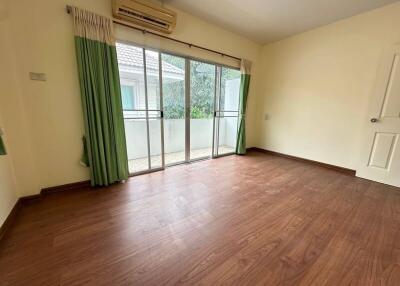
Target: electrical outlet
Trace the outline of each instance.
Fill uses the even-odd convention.
[[[47,79],[47,78],[45,73],[40,73],[30,72],[29,75],[31,80],[42,81],[46,81]]]
[[[269,114],[265,113],[264,116],[264,120],[269,120],[270,116],[269,118]]]

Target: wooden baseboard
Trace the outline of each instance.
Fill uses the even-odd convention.
[[[34,200],[39,199],[41,198],[41,194],[36,194],[34,195],[26,196],[19,198],[20,202],[23,203]]]
[[[57,186],[54,187],[44,188],[41,190],[40,194],[43,195],[60,192],[74,190],[82,188],[86,188],[91,186],[91,184],[90,180],[86,180],[88,181],[84,181],[73,183]]]
[[[23,205],[25,203],[34,200],[38,199],[42,196],[39,194],[35,195],[25,196],[24,197],[18,198],[14,206],[4,222],[0,227],[0,241],[1,241],[7,231],[14,222],[17,216],[17,214],[20,209]]]
[[[26,203],[31,202],[35,200],[40,199],[45,196],[54,193],[73,190],[89,187],[91,186],[90,181],[84,181],[68,184],[52,187],[42,189],[40,194],[31,195],[22,197],[18,199],[5,221],[0,227],[0,241],[4,236],[7,231],[15,220],[18,212],[21,207]]]
[[[294,156],[285,154],[256,147],[246,149],[249,151],[254,151],[263,153],[276,156],[282,157],[307,163],[317,165],[323,167],[343,173],[351,176],[355,176],[356,172],[355,170],[350,169],[338,166],[320,162],[312,160]]]
[[[21,208],[22,204],[22,203],[21,199],[18,199],[15,204],[11,211],[4,222],[0,227],[0,241],[1,241],[7,231],[13,223],[15,221],[17,214],[18,210]]]

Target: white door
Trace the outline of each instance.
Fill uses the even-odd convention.
[[[362,158],[361,163],[357,172],[357,176],[379,182],[400,187],[400,46],[398,45],[390,48],[385,52],[377,78],[371,104],[370,113],[370,120],[365,130],[364,149],[362,153]]]

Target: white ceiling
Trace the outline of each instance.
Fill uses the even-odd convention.
[[[164,0],[163,2],[170,5],[218,25],[249,38],[260,43],[266,43],[282,39],[289,36],[348,17],[398,1],[399,0]]]

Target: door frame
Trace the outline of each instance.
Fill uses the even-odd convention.
[[[191,126],[190,122],[191,118],[190,119],[191,111],[191,103],[190,92],[191,94],[190,73],[191,71],[190,66],[191,60],[187,58],[183,58],[185,59],[185,93],[184,91],[185,97],[184,101],[185,103],[185,113],[184,111],[185,117],[185,163],[189,163],[190,161],[190,143],[191,138],[190,134]]]
[[[145,113],[146,129],[147,151],[148,169],[136,172],[129,172],[129,177],[159,171],[165,169],[165,163],[164,140],[164,127],[163,104],[162,77],[162,70],[161,53],[158,53],[159,83],[160,86],[159,91],[159,103],[160,109],[149,109],[148,101],[148,83],[147,70],[146,51],[153,51],[142,47],[138,46],[128,43],[126,43],[142,50],[143,69],[144,85],[145,105],[145,109],[143,110],[138,109],[137,111],[144,111]],[[151,155],[151,145],[149,119],[150,121],[149,111],[155,111],[160,113],[160,117],[151,117],[151,119],[160,119],[160,133],[161,167],[152,168]]]
[[[214,106],[214,126],[213,139],[212,158],[217,158],[231,155],[235,154],[236,151],[219,154],[219,141],[220,131],[219,133],[220,125],[220,119],[229,117],[233,118],[237,118],[236,131],[236,139],[238,135],[239,121],[239,101],[238,104],[238,108],[236,111],[230,110],[221,110],[222,84],[222,69],[225,66],[216,66],[216,86]],[[222,116],[220,115],[226,112],[237,112],[237,116],[226,116],[224,115]],[[224,68],[229,68],[228,66]],[[238,70],[240,69],[235,69]]]

